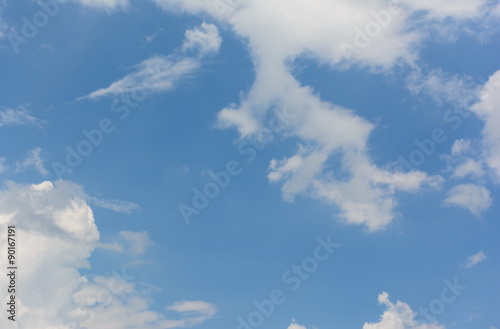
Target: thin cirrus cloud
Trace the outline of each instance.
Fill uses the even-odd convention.
[[[198,57],[180,56],[164,56],[158,55],[145,60],[136,65],[131,68],[131,72],[123,78],[114,82],[108,87],[97,90],[83,97],[78,98],[78,100],[91,99],[95,99],[103,97],[112,97],[127,93],[135,94],[139,98],[143,99],[145,96],[168,91],[173,90],[178,83],[194,75],[201,68],[201,60],[204,56],[218,52],[222,41],[218,29],[215,25],[204,23],[199,27],[186,31],[186,36],[182,48],[184,50],[195,50],[199,53]]]
[[[25,109],[21,107],[21,108],[16,110],[8,108],[0,110],[0,127],[26,126],[41,127],[46,122],[33,116]]]
[[[49,174],[48,170],[45,168],[43,160],[40,155],[42,151],[41,147],[37,147],[29,151],[24,161],[20,163],[16,163],[16,168],[15,172],[18,173],[23,172],[30,168],[36,169],[41,175],[45,176]]]
[[[26,185],[9,182],[0,191],[0,234],[6,237],[8,224],[15,223],[18,235],[23,237],[23,287],[15,297],[21,306],[16,320],[31,328],[64,328],[85,327],[89,329],[176,328],[202,322],[213,317],[214,313],[207,314],[203,309],[188,315],[181,314],[181,319],[171,320],[161,313],[150,310],[152,301],[146,292],[139,289],[134,282],[134,278],[109,276],[99,276],[87,277],[80,274],[79,269],[90,268],[89,258],[100,241],[100,234],[95,222],[93,211],[87,203],[88,197],[78,185],[66,181],[46,182],[39,184]],[[0,328],[11,326],[7,317],[0,317]],[[0,284],[7,286],[7,276],[0,276]],[[0,262],[8,262],[3,252],[0,256]],[[124,237],[136,241],[129,231]],[[143,250],[143,246],[136,246],[136,250]],[[7,248],[3,239],[1,248]],[[39,273],[52,273],[48,277]]]
[[[138,204],[131,202],[113,199],[105,199],[93,197],[88,200],[92,203],[97,206],[117,212],[121,213],[130,214],[134,211],[140,210],[142,208]]]

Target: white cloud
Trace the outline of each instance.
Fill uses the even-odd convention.
[[[368,142],[375,125],[348,109],[321,100],[312,88],[300,84],[291,73],[294,58],[302,56],[339,68],[355,64],[375,69],[388,69],[399,63],[413,64],[418,57],[418,47],[428,35],[423,25],[444,18],[459,20],[480,17],[484,1],[480,0],[470,2],[462,0],[453,4],[428,1],[418,5],[410,1],[388,4],[384,1],[336,1],[318,0],[313,2],[302,0],[258,0],[242,2],[234,5],[223,16],[215,8],[220,1],[170,0],[154,0],[158,5],[167,10],[195,14],[209,14],[231,26],[234,32],[246,42],[254,63],[256,78],[250,90],[241,97],[240,104],[230,105],[219,112],[217,126],[221,128],[236,128],[243,139],[261,130],[272,108],[285,108],[296,117],[289,120],[285,136],[298,138],[300,142],[297,152],[283,159],[271,162],[268,178],[272,182],[281,182],[283,199],[290,201],[297,195],[305,195],[324,200],[340,208],[340,216],[349,223],[366,224],[370,230],[382,229],[394,218],[397,201],[394,193],[400,191],[413,192],[425,186],[438,187],[443,179],[418,172],[402,174],[385,167],[376,166],[369,153]],[[455,87],[469,88],[469,84],[461,85],[459,79],[452,76],[444,91],[449,99],[455,99]],[[341,46],[347,43],[358,49],[353,53],[346,52]],[[440,81],[426,79],[426,89]],[[424,13],[424,18],[418,22],[413,19],[417,13]]]
[[[491,206],[492,202],[489,190],[482,186],[477,185],[473,184],[464,184],[453,187],[448,193],[448,197],[443,203],[448,206],[452,206],[452,205],[468,209],[470,212],[476,216],[480,216],[484,212]]]
[[[460,155],[469,153],[471,150],[471,140],[467,139],[461,139],[455,141],[452,147],[452,155],[455,156],[460,156]]]
[[[22,185],[10,182],[0,191],[0,250],[6,250],[7,225],[16,225],[18,263],[22,266],[22,288],[16,293],[17,309],[17,323],[23,323],[23,327],[45,329],[69,329],[82,326],[91,329],[151,329],[185,327],[211,318],[214,314],[208,315],[204,312],[182,316],[180,320],[170,320],[162,314],[149,309],[152,302],[145,292],[137,289],[131,278],[116,276],[95,276],[90,278],[82,276],[78,271],[83,268],[90,269],[89,258],[99,241],[99,232],[96,226],[92,210],[87,203],[89,198],[78,185],[65,181],[52,182],[47,181],[37,185]],[[0,319],[0,327],[9,327],[12,323],[3,315]],[[0,282],[1,286],[7,286],[7,275],[1,275]],[[6,253],[0,253],[0,263],[7,264]],[[136,250],[143,250],[144,245],[136,244]],[[8,296],[2,299],[3,304]]]
[[[304,326],[302,326],[296,323],[295,324],[295,320],[287,329],[308,329]]]
[[[463,178],[470,175],[470,176],[475,177],[480,177],[484,175],[484,171],[482,167],[482,163],[480,161],[476,161],[473,159],[467,159],[467,160],[456,167],[453,176],[460,178]]]
[[[205,55],[219,51],[221,40],[217,27],[211,24],[203,23],[200,28],[186,31],[186,38],[183,45],[183,50],[194,49],[199,49],[199,57],[195,58],[188,57],[162,56],[158,55],[143,61],[131,68],[132,72],[127,75],[123,78],[113,83],[108,88],[103,88],[93,92],[86,96],[78,98],[78,100],[89,99],[94,99],[107,96],[116,96],[125,93],[131,93],[133,98],[138,99],[143,99],[149,95],[169,91],[175,88],[177,84],[183,80],[192,76],[201,66],[201,58]]]
[[[23,163],[16,163],[16,168],[15,172],[17,173],[22,172],[32,167],[39,171],[43,176],[45,176],[49,174],[48,170],[45,167],[42,158],[41,159],[40,154],[42,151],[41,147],[37,147],[29,151]]]
[[[498,128],[500,125],[500,70],[491,76],[489,80],[484,86],[481,92],[481,100],[472,106],[472,110],[485,122],[485,126],[482,132],[483,140],[483,153],[482,157],[486,165],[489,167],[496,182],[500,184],[500,131]]]
[[[466,263],[460,266],[467,269],[471,268],[481,262],[485,260],[487,257],[483,251],[479,251],[479,252],[475,254],[468,257],[466,262],[464,262]]]
[[[202,301],[183,301],[179,302],[176,302],[174,305],[167,307],[167,310],[172,310],[181,313],[199,313],[208,316],[214,316],[217,312],[216,307],[209,303]]]
[[[22,108],[16,110],[7,108],[7,109],[0,110],[0,127],[15,126],[30,126],[41,127],[45,122],[41,120],[30,115],[26,109]]]
[[[93,197],[89,200],[95,205],[107,209],[117,212],[122,213],[129,214],[133,212],[141,209],[141,207],[135,203],[126,201],[118,200],[111,200]]]
[[[147,232],[144,231],[142,232],[120,231],[120,236],[131,244],[131,249],[132,254],[137,255],[143,254],[152,243],[148,236]]]
[[[71,1],[79,3],[83,6],[95,9],[102,10],[109,12],[113,11],[117,9],[121,9],[125,10],[129,8],[130,4],[129,0],[58,0],[58,2],[62,3]]]
[[[168,57],[162,56],[156,56],[143,61],[132,68],[132,72],[123,78],[113,83],[108,88],[103,88],[93,92],[86,96],[79,98],[79,100],[86,99],[94,99],[107,96],[116,96],[123,93],[130,93],[142,100],[145,96],[157,93],[169,91],[175,88],[176,83],[177,83],[193,74],[200,66],[199,62],[189,58],[185,58],[177,61]]]
[[[418,95],[422,94],[431,97],[436,103],[441,104],[445,103],[457,107],[466,109],[476,101],[477,101],[477,89],[478,87],[471,77],[465,76],[454,75],[447,73],[440,69],[431,70],[429,73],[423,74],[420,69],[417,69],[407,77],[407,87],[414,95]]]
[[[2,156],[1,158],[0,156],[0,173],[1,173],[5,172],[8,168],[8,165],[6,163],[6,158]]]
[[[389,295],[385,292],[384,292],[378,296],[378,303],[386,306],[386,310],[382,315],[379,322],[375,323],[366,323],[363,325],[363,329],[445,329],[445,326],[434,323],[418,323],[415,318],[416,314],[407,304],[399,301],[395,304],[391,303],[389,299]]]
[[[486,5],[488,0],[457,0],[453,1],[443,0],[421,0],[417,1],[405,0],[407,1],[402,1],[415,11],[423,10],[427,13],[428,17],[438,19],[450,18],[459,19],[466,19],[477,18],[485,14],[487,10]]]
[[[153,245],[153,241],[149,239],[148,233],[144,231],[142,232],[120,231],[118,237],[112,239],[112,243],[99,242],[96,247],[100,248],[105,249],[117,252],[125,252],[131,255],[136,256],[144,254],[151,245]]]
[[[195,28],[191,30],[187,30],[185,33],[185,40],[182,46],[183,51],[192,50],[198,50],[200,53],[200,55],[204,55],[216,53],[219,51],[222,42],[222,38],[220,37],[218,28],[212,24],[208,24],[204,22],[199,28]]]

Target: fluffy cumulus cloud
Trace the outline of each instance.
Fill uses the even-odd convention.
[[[468,269],[473,267],[483,261],[486,260],[487,257],[483,251],[482,250],[477,253],[468,257],[466,262],[465,263],[460,266],[467,269]]]
[[[500,183],[500,132],[498,128],[500,125],[500,70],[499,70],[489,78],[489,80],[484,86],[481,93],[481,97],[480,101],[472,106],[472,110],[486,123],[482,132],[483,139],[482,144],[484,149],[483,158],[486,165],[491,171],[494,178],[497,183]]]
[[[434,323],[419,323],[416,319],[416,313],[410,308],[408,304],[398,301],[394,305],[389,299],[389,295],[384,292],[378,296],[378,302],[386,307],[386,311],[382,315],[379,322],[373,323],[366,323],[363,325],[363,329],[445,329],[445,326]]]
[[[80,97],[79,100],[88,99],[95,99],[108,96],[113,97],[123,94],[131,94],[135,100],[142,100],[149,95],[172,90],[183,80],[192,76],[201,66],[201,59],[206,55],[218,52],[222,41],[218,29],[215,25],[204,23],[199,27],[186,31],[186,37],[182,47],[185,50],[193,49],[198,50],[199,55],[193,58],[188,56],[181,57],[177,56],[164,56],[158,55],[145,60],[136,65],[131,68],[131,72],[123,78],[114,82],[108,87],[97,90],[84,97]]]
[[[22,185],[10,182],[0,190],[0,248],[1,252],[0,261],[5,264],[7,251],[7,225],[16,225],[17,253],[16,263],[22,268],[22,289],[17,290],[16,299],[18,312],[16,323],[22,323],[23,327],[46,329],[52,328],[65,329],[78,328],[80,325],[89,329],[159,328],[173,328],[191,325],[206,320],[216,313],[194,308],[192,314],[186,315],[181,314],[180,320],[169,320],[164,315],[148,310],[151,301],[143,291],[137,290],[131,278],[122,273],[111,276],[96,276],[89,278],[81,275],[79,269],[90,269],[89,257],[99,242],[99,234],[92,210],[88,204],[88,196],[83,192],[81,187],[70,182],[60,181],[53,183],[47,181],[37,185]],[[143,250],[145,238],[142,233],[135,235],[126,233],[125,238],[133,241],[135,248],[139,251]],[[0,327],[8,327],[12,323],[5,317],[0,317]],[[6,287],[8,277],[4,275],[0,279],[0,284]],[[7,303],[8,296],[3,298],[2,303]]]
[[[212,24],[202,23],[200,27],[190,30],[186,31],[185,36],[185,40],[182,46],[183,51],[190,50],[198,50],[200,53],[200,55],[204,55],[218,52],[220,48],[222,42],[222,38],[220,37],[218,28]]]
[[[486,187],[478,185],[472,184],[462,184],[452,188],[448,193],[448,196],[444,202],[445,205],[450,206],[456,206],[464,208],[469,210],[473,214],[478,217],[490,207],[492,203],[492,199],[490,195],[490,191]]]
[[[306,195],[326,201],[340,210],[339,215],[349,223],[364,224],[371,230],[382,228],[394,218],[398,191],[413,192],[425,186],[437,188],[443,180],[439,177],[432,177],[420,172],[400,173],[385,166],[375,165],[367,145],[375,125],[350,109],[321,100],[312,88],[303,85],[292,75],[293,60],[304,56],[336,68],[358,65],[375,70],[386,69],[403,63],[415,69],[415,75],[409,78],[408,85],[414,94],[424,93],[434,98],[454,103],[458,107],[465,108],[476,100],[475,85],[468,77],[454,76],[438,70],[423,74],[417,67],[418,51],[424,39],[432,36],[427,26],[432,25],[434,29],[445,29],[448,23],[474,22],[477,26],[493,4],[484,0],[462,1],[382,1],[376,0],[354,1],[340,0],[336,1],[318,0],[313,2],[302,0],[205,1],[187,0],[153,0],[167,11],[195,14],[209,14],[228,26],[247,43],[253,60],[256,74],[255,82],[248,92],[243,94],[239,104],[233,104],[221,110],[218,115],[218,128],[236,128],[243,139],[258,133],[274,108],[285,108],[292,114],[286,125],[285,136],[296,137],[300,140],[296,153],[282,159],[275,159],[270,163],[269,181],[282,183],[282,192],[284,200],[293,200],[296,195]],[[479,166],[471,162],[461,169],[456,175],[480,174]]]
[[[296,323],[295,324],[295,320],[287,329],[308,329],[304,326],[302,326]]]
[[[379,322],[371,323],[366,322],[361,329],[445,329],[446,327],[435,322],[433,323],[425,323],[418,320],[417,313],[412,310],[408,304],[398,301],[395,304],[390,301],[389,296],[385,291],[378,296],[378,301],[380,305],[384,305],[386,309],[380,317]],[[306,327],[298,324],[294,321],[287,329],[307,329]]]

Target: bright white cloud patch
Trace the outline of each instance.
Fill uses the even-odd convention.
[[[473,184],[463,184],[454,187],[449,191],[447,199],[444,202],[445,205],[451,206],[451,205],[460,207],[468,209],[470,212],[476,216],[480,216],[484,212],[491,206],[492,202],[489,190],[482,186],[477,185]]]
[[[218,28],[212,24],[202,23],[199,28],[195,28],[191,30],[186,31],[185,36],[185,40],[182,46],[183,51],[190,50],[198,50],[200,53],[200,55],[205,55],[215,53],[219,51],[222,41],[222,38],[220,37]]]
[[[304,326],[302,326],[294,322],[286,329],[308,329]]]
[[[500,129],[497,128],[500,127],[500,70],[490,77],[490,78],[481,91],[481,100],[476,104],[472,106],[472,110],[485,122],[485,126],[482,132],[483,138],[483,144],[484,152],[483,156],[485,164],[490,168],[497,183],[500,183]]]
[[[180,320],[169,320],[164,315],[148,310],[151,301],[143,291],[137,290],[130,278],[118,275],[109,277],[97,276],[90,279],[81,275],[78,269],[91,268],[88,260],[99,240],[99,233],[96,226],[92,210],[87,203],[88,197],[79,186],[67,181],[58,181],[54,184],[47,181],[37,185],[21,185],[10,182],[0,191],[0,251],[0,262],[6,264],[7,225],[16,225],[18,243],[16,260],[22,267],[22,287],[16,295],[18,313],[16,321],[27,328],[52,329],[69,329],[81,326],[90,329],[149,329],[182,327],[202,322],[212,317],[215,313],[208,314],[203,310],[192,310],[196,314],[183,315]],[[133,243],[133,250],[143,252],[149,241],[143,233],[124,232],[122,236]],[[0,327],[7,328],[12,324],[3,315],[0,319]],[[8,276],[2,275],[0,279],[0,284],[6,288]],[[6,304],[6,296],[2,302]]]
[[[367,144],[375,125],[350,110],[321,100],[315,92],[295,79],[290,68],[295,58],[305,56],[338,68],[356,64],[374,69],[387,69],[398,63],[413,64],[418,57],[418,46],[427,35],[424,25],[431,22],[438,27],[441,19],[463,20],[482,17],[484,0],[449,2],[443,1],[430,1],[417,3],[410,1],[335,1],[319,0],[313,2],[302,0],[258,0],[242,2],[231,6],[230,14],[222,18],[215,5],[219,1],[169,0],[154,0],[158,5],[167,10],[194,14],[207,13],[229,24],[238,36],[246,40],[254,62],[256,77],[253,87],[241,97],[240,105],[230,105],[218,113],[218,128],[237,128],[242,138],[255,134],[263,125],[273,107],[285,108],[295,117],[287,122],[286,136],[298,137],[301,141],[296,153],[286,158],[272,161],[268,177],[271,182],[281,182],[283,198],[290,201],[297,195],[306,195],[326,201],[340,209],[340,216],[349,223],[364,224],[371,230],[379,229],[390,223],[395,214],[394,208],[397,204],[395,193],[399,191],[413,192],[425,186],[439,187],[442,178],[428,176],[419,172],[400,174],[386,167],[381,168],[373,164]],[[431,90],[445,79],[447,83],[439,96],[446,95],[447,99],[457,99],[455,87],[468,91],[471,86],[458,78],[434,71],[432,75],[417,78],[413,83],[415,90]],[[416,14],[425,14],[417,21],[413,20]]]
[[[34,117],[28,113],[27,109],[21,108],[17,110],[7,108],[7,109],[0,110],[0,127],[15,126],[32,126],[39,127],[44,124],[44,121]]]
[[[45,167],[42,159],[40,156],[42,149],[38,147],[36,147],[28,152],[28,154],[25,159],[23,163],[17,163],[16,170],[16,172],[22,172],[32,167],[37,170],[44,176],[48,175],[49,173],[47,169]]]
[[[394,305],[389,299],[389,295],[385,292],[384,292],[378,296],[378,303],[386,306],[386,310],[382,315],[379,322],[375,323],[366,323],[363,325],[363,329],[445,329],[445,326],[434,323],[427,324],[423,323],[419,323],[416,319],[416,313],[410,308],[408,304],[398,301]]]
[[[485,260],[487,257],[483,251],[479,251],[479,252],[475,254],[468,257],[466,262],[462,265],[463,268],[467,268],[467,269],[471,268],[481,262]]]

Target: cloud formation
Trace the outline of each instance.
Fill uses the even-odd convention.
[[[472,268],[473,267],[479,263],[485,260],[486,260],[487,257],[483,251],[482,250],[477,253],[468,257],[467,260],[461,267],[468,269]]]
[[[122,94],[131,94],[136,99],[143,99],[148,96],[153,94],[165,92],[172,90],[182,81],[194,75],[201,68],[201,61],[204,56],[218,52],[222,41],[218,29],[215,25],[203,23],[200,27],[195,27],[194,29],[186,31],[186,37],[181,49],[186,51],[191,50],[198,50],[198,57],[180,56],[165,56],[157,55],[143,61],[131,68],[131,72],[123,78],[114,82],[108,87],[97,90],[83,97],[78,98],[78,100],[91,99],[95,99],[103,97],[115,97]]]
[[[378,296],[378,302],[386,307],[386,311],[381,316],[379,322],[373,323],[366,323],[363,325],[363,329],[445,329],[445,326],[434,323],[419,323],[416,319],[416,313],[410,308],[408,304],[398,301],[394,305],[389,299],[389,295],[385,292],[384,292]]]
[[[29,151],[24,161],[25,162],[19,163],[19,161],[16,165],[16,169],[15,171],[16,173],[23,172],[28,169],[32,167],[38,171],[44,176],[48,175],[49,173],[47,169],[45,167],[42,159],[40,155],[42,151],[41,147],[37,147]]]
[[[89,258],[99,242],[100,235],[95,222],[93,212],[88,203],[89,198],[78,185],[65,181],[50,182],[46,181],[40,184],[25,185],[9,182],[0,192],[0,249],[6,251],[7,226],[15,224],[18,243],[17,261],[22,268],[22,288],[16,294],[18,314],[17,322],[23,323],[23,327],[46,329],[52,328],[67,329],[83,326],[89,329],[150,329],[183,327],[199,323],[214,316],[214,312],[207,313],[208,303],[201,309],[192,309],[193,314],[181,315],[180,320],[169,320],[163,314],[149,310],[152,301],[145,291],[138,290],[132,278],[122,275],[85,277],[80,274],[79,269],[90,269]],[[145,233],[125,232],[120,233],[123,238],[131,243],[131,250],[137,254],[142,253],[150,242]],[[6,317],[0,317],[0,326],[7,328],[11,322]],[[0,285],[7,286],[8,276],[0,276]],[[0,254],[0,262],[6,263],[6,252]],[[6,302],[7,295],[2,302]]]
[[[0,127],[19,126],[28,126],[41,127],[45,122],[33,116],[25,109],[21,108],[17,110],[7,108],[0,111]]]
[[[490,208],[492,201],[489,190],[483,186],[472,184],[462,184],[452,188],[448,193],[448,196],[444,202],[445,205],[450,206],[456,206],[461,207],[467,209],[474,215],[478,217],[484,212]]]

